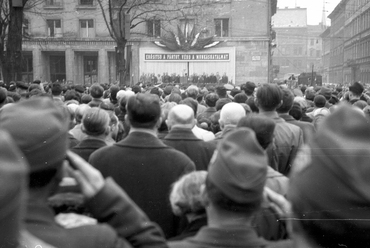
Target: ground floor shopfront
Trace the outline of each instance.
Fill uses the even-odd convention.
[[[268,40],[259,38],[251,38],[226,41],[216,47],[197,51],[169,51],[156,46],[151,41],[129,41],[127,50],[129,75],[128,80],[131,85],[139,82],[141,74],[150,74],[161,75],[165,73],[186,76],[208,74],[217,74],[222,75],[226,74],[230,82],[237,85],[244,83],[248,80],[258,83],[268,83],[269,62]],[[97,82],[110,84],[117,81],[115,43],[109,40],[99,41],[65,41],[40,40],[36,41],[26,41],[23,45],[23,81],[30,82],[36,79],[43,81],[52,82],[57,80],[61,82],[72,82],[76,84],[88,85]]]

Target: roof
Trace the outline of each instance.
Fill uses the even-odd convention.
[[[328,18],[332,19],[337,15],[341,13],[344,13],[345,9],[345,5],[348,0],[341,0],[335,8],[328,16]]]
[[[282,27],[307,27],[307,9],[305,8],[287,8],[281,9],[283,8],[278,8],[276,13],[272,18],[273,27],[277,28]]]

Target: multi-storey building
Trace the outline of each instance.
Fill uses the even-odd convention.
[[[127,51],[130,68],[129,77],[130,83],[137,83],[141,74],[150,74],[175,73],[181,75],[187,75],[207,73],[222,74],[226,73],[230,81],[237,84],[250,80],[260,83],[266,83],[269,79],[270,43],[270,30],[271,16],[275,13],[277,1],[263,0],[253,1],[215,0],[212,5],[206,4],[199,14],[183,11],[181,16],[169,21],[155,15],[132,28]],[[43,4],[25,11],[25,31],[30,37],[23,42],[24,67],[23,72],[24,80],[30,81],[37,79],[48,81],[62,80],[69,81],[79,84],[88,84],[96,82],[105,83],[114,83],[117,79],[115,43],[109,34],[97,0],[46,0]],[[188,36],[192,30],[204,37],[215,36],[213,40],[222,42],[215,47],[202,50],[196,50],[170,51],[155,45],[153,41],[159,41],[171,30],[177,31],[177,25]],[[178,4],[191,4],[195,1],[185,0],[177,0]]]
[[[370,79],[370,2],[366,0],[342,0],[329,16],[331,20],[332,25],[330,29],[330,55],[329,78],[329,83],[344,84],[350,84],[355,81],[360,81],[366,84]],[[327,31],[322,35],[326,35]]]
[[[320,72],[322,76],[322,82],[325,83],[329,83],[330,81],[329,73],[330,69],[330,44],[331,40],[330,37],[330,27],[328,27],[320,36],[322,40],[322,69]]]
[[[322,42],[320,35],[323,29],[322,25],[307,25],[307,8],[296,8],[278,8],[276,14],[272,17],[273,28],[276,32],[276,49],[274,49],[273,60],[273,65],[279,68],[279,72],[276,77],[285,79],[293,74],[299,74],[303,72],[310,72],[313,66],[315,71],[319,71],[322,67],[321,58],[321,51]]]
[[[276,13],[272,19],[272,26],[276,33],[276,48],[274,49],[273,60],[273,65],[279,66],[279,71],[278,78],[282,78],[286,75],[297,74],[306,71],[307,57],[307,9],[303,8],[283,8],[285,9],[278,8]]]
[[[330,66],[329,73],[330,83],[341,84],[343,83],[343,58],[344,44],[345,36],[344,38],[345,20],[345,6],[343,0],[333,11],[333,12],[327,17],[331,19],[330,40]]]
[[[368,83],[370,79],[370,2],[366,0],[347,0],[341,2],[338,6],[343,12],[345,25],[342,38],[344,49],[344,59],[343,63],[344,67],[343,76],[345,83],[351,83],[355,81],[360,81],[364,83]]]

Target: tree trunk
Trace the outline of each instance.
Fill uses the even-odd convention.
[[[12,7],[12,0],[9,0],[10,12],[10,18],[6,48],[6,61],[3,62],[2,66],[3,76],[4,82],[8,83],[12,81],[22,80],[22,34],[23,12],[23,7],[15,7],[17,8]]]
[[[125,51],[125,47],[127,42],[128,41],[125,40],[117,42],[116,57],[116,64],[117,72],[119,80],[119,85],[122,86],[127,85],[126,78],[127,72],[126,68]]]

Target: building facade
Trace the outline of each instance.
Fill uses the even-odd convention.
[[[319,37],[323,30],[322,25],[307,25],[307,8],[296,8],[278,8],[276,13],[272,19],[273,28],[276,33],[276,47],[273,51],[273,66],[280,69],[277,70],[274,76],[279,79],[286,79],[293,74],[299,74],[303,72],[311,72],[313,67],[314,71],[320,71],[322,67],[321,55],[322,51],[322,39]]]
[[[332,23],[330,30],[330,55],[329,78],[329,83],[340,84],[350,84],[356,81],[360,81],[366,84],[370,81],[370,76],[370,2],[365,0],[342,0],[329,16]]]
[[[141,75],[146,74],[176,74],[182,76],[190,76],[194,74],[227,74],[229,81],[237,85],[249,80],[259,83],[265,83],[269,81],[270,41],[270,27],[271,17],[276,11],[276,0],[245,1],[218,0],[204,6],[196,13],[190,11],[169,20],[162,19],[153,13],[147,20],[136,24],[131,30],[131,35],[127,45],[127,59],[129,66],[129,80],[131,84],[139,82]],[[116,59],[116,44],[110,36],[99,5],[96,0],[47,0],[42,4],[25,10],[24,32],[29,37],[23,41],[23,81],[31,81],[37,79],[44,81],[64,81],[78,84],[107,83],[113,83],[117,81]],[[218,45],[211,48],[199,50],[181,50],[173,51],[154,45],[155,41],[159,41],[172,31],[176,33],[177,27],[184,32],[183,35],[198,34],[202,37],[210,37],[214,36],[213,41],[220,41]],[[179,4],[188,5],[194,1],[176,0]]]
[[[330,71],[330,41],[331,43],[330,34],[330,27],[328,27],[320,36],[322,40],[322,68],[321,72],[322,78],[323,83],[329,83],[330,81],[329,73]]]

